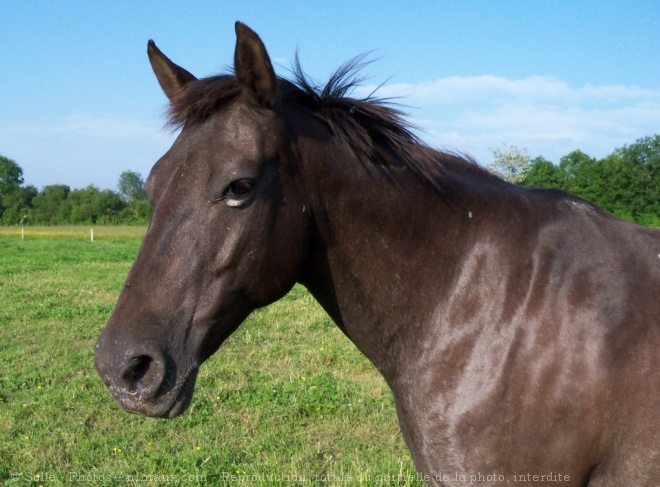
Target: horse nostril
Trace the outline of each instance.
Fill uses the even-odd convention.
[[[158,390],[164,380],[165,366],[163,358],[160,360],[149,355],[141,354],[131,358],[121,374],[121,379],[128,394],[134,396],[140,393],[141,396],[153,396]]]
[[[130,363],[122,376],[124,380],[131,384],[135,384],[141,381],[147,373],[153,360],[151,357],[145,355],[141,355],[131,359]]]

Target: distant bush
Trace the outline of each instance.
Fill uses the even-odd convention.
[[[0,155],[0,212],[0,222],[4,225],[56,225],[79,224],[112,225],[143,225],[148,223],[151,217],[151,206],[143,188],[144,182],[139,174],[129,171],[122,173],[119,186],[123,193],[107,189],[103,190],[91,185],[81,189],[72,189],[66,185],[49,185],[39,191],[32,186],[22,186],[22,169],[13,161]]]

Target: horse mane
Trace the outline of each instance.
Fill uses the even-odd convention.
[[[406,115],[390,99],[374,97],[373,93],[365,98],[352,98],[349,94],[366,79],[359,74],[368,63],[365,54],[358,56],[343,64],[323,86],[316,84],[304,73],[296,53],[292,69],[293,81],[278,77],[279,97],[285,100],[290,100],[311,113],[327,125],[332,132],[350,146],[362,163],[372,162],[393,180],[391,168],[406,167],[425,184],[446,197],[448,189],[443,183],[448,166],[461,172],[480,174],[493,179],[498,179],[480,166],[471,157],[432,149],[414,134],[415,127],[405,119]],[[241,88],[235,76],[227,73],[196,80],[186,85],[172,100],[168,112],[168,126],[176,128],[186,125],[190,126],[201,123],[220,110],[240,94]]]

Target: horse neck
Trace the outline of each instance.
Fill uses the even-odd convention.
[[[389,369],[393,356],[414,350],[406,340],[419,335],[409,328],[423,328],[433,312],[430,297],[442,296],[465,247],[462,242],[468,238],[468,212],[448,205],[436,193],[405,168],[393,169],[389,176],[375,165],[357,160],[355,154],[343,144],[335,141],[330,149],[311,142],[301,149],[305,170],[305,186],[311,196],[310,205],[315,225],[315,232],[306,269],[300,281],[306,286],[342,330],[388,379],[394,372]]]

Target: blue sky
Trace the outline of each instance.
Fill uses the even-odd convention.
[[[278,73],[285,76],[297,47],[305,70],[316,80],[323,81],[343,62],[360,53],[373,50],[377,61],[369,66],[367,86],[355,94],[367,94],[372,87],[388,80],[379,94],[398,97],[426,142],[435,147],[466,152],[487,166],[492,160],[492,148],[512,145],[555,161],[576,148],[598,158],[643,136],[660,133],[660,6],[658,0],[616,1],[405,1],[220,1],[35,1],[5,0],[0,8],[0,153],[15,160],[24,170],[25,182],[39,187],[60,183],[76,188],[90,184],[115,189],[120,172],[130,168],[146,177],[152,165],[169,147],[177,134],[162,128],[166,100],[153,76],[146,55],[146,43],[151,37],[168,56],[199,77],[224,71],[234,56],[234,20],[246,22],[263,38]]]

